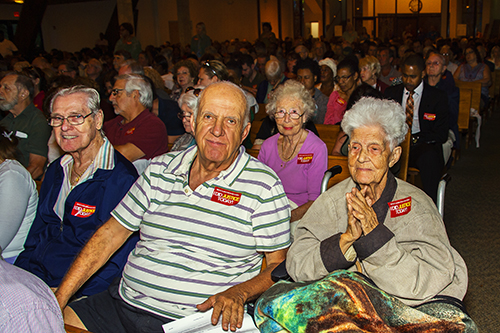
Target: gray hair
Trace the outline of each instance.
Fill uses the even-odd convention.
[[[73,94],[80,93],[87,95],[87,107],[92,113],[97,114],[100,109],[100,98],[99,94],[95,89],[87,87],[82,85],[77,85],[79,86],[74,86],[67,88],[62,89],[57,92],[52,98],[50,104],[50,114],[53,110],[53,105],[55,101],[58,97],[65,97]]]
[[[66,97],[74,94],[81,93],[85,94],[87,97],[87,102],[86,107],[92,112],[94,116],[100,112],[100,98],[99,94],[96,89],[90,88],[82,85],[73,86],[68,88],[64,88],[58,91],[52,98],[50,102],[50,113],[52,113],[55,100],[59,97]],[[100,132],[103,137],[104,133],[101,127]]]
[[[212,89],[212,87],[215,87],[219,85],[224,85],[233,87],[237,89],[242,95],[245,101],[245,112],[244,114],[242,130],[246,127],[249,122],[250,124],[250,106],[246,97],[246,94],[244,90],[238,86],[231,82],[227,81],[222,81],[214,83],[211,84],[202,91],[198,98],[198,102],[195,108],[193,108],[193,114],[195,126],[196,126],[197,115],[199,110],[200,102],[202,99],[207,89]]]
[[[194,110],[198,107],[199,102],[199,98],[201,93],[197,96],[193,93],[195,89],[199,89],[203,90],[203,87],[199,87],[197,86],[196,88],[185,93],[181,95],[181,96],[178,101],[179,108],[183,106],[182,105],[186,104],[189,109]]]
[[[282,77],[282,72],[280,64],[278,60],[272,59],[266,63],[265,68],[265,74],[268,81],[276,80]]]
[[[380,126],[386,134],[386,140],[389,144],[391,151],[398,145],[403,142],[408,131],[408,126],[406,123],[406,116],[402,106],[398,103],[394,101],[377,99],[372,97],[363,97],[348,111],[344,115],[341,126],[344,132],[351,137],[353,130],[361,127],[376,126]]]
[[[132,75],[133,74],[145,75],[144,69],[143,68],[138,62],[133,59],[127,59],[129,60],[125,60],[121,65],[120,68],[129,66]]]
[[[122,75],[116,76],[116,80],[126,80],[125,90],[128,96],[135,90],[138,91],[140,96],[139,101],[141,104],[148,108],[151,108],[153,104],[153,94],[151,85],[146,80],[143,76],[136,74],[126,74]]]
[[[305,121],[304,124],[313,116],[316,110],[316,104],[313,98],[309,92],[302,84],[297,81],[293,80],[286,80],[283,84],[279,85],[271,95],[269,100],[266,106],[266,112],[273,120],[276,110],[277,106],[277,102],[284,98],[296,98],[302,102],[302,108],[304,112]]]

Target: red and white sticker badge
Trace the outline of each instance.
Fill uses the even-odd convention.
[[[408,214],[411,210],[411,197],[407,197],[407,198],[402,199],[388,203],[391,214],[391,218],[392,218]]]
[[[211,201],[218,202],[225,205],[230,206],[236,205],[240,200],[241,196],[241,193],[234,192],[217,187],[215,187],[213,194],[211,198]]]
[[[92,206],[84,204],[79,202],[75,202],[75,204],[72,210],[71,215],[78,217],[85,218],[90,216],[94,214],[96,210],[96,206]]]
[[[433,121],[436,119],[436,114],[426,113],[424,113],[424,120]]]
[[[304,154],[298,154],[297,159],[297,164],[308,164],[312,163],[314,153],[306,153]]]

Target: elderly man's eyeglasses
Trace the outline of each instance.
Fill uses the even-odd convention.
[[[65,119],[66,120],[67,120],[70,125],[75,126],[80,125],[84,123],[86,118],[93,114],[93,112],[92,112],[85,116],[84,116],[80,114],[68,116],[69,117],[64,117],[58,116],[50,117],[48,120],[49,125],[53,127],[58,127],[62,125]]]
[[[342,81],[346,81],[355,74],[353,73],[349,74],[351,75],[345,76],[337,76],[335,77],[335,81],[339,82]]]
[[[291,119],[296,120],[301,118],[304,114],[305,113],[300,114],[295,110],[285,111],[287,110],[280,110],[276,112],[275,111],[274,117],[278,119],[284,119],[287,114],[289,115]]]
[[[192,113],[188,112],[179,112],[177,115],[180,120],[184,120],[182,119],[187,118],[189,121],[192,115]]]
[[[115,88],[111,90],[111,94],[114,96],[118,96],[116,95],[121,91],[126,90],[124,89]]]
[[[430,62],[426,62],[426,65],[430,67],[431,66],[439,66],[440,64],[440,62],[436,61],[433,62],[429,61]]]

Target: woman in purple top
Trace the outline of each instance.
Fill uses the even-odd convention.
[[[328,156],[326,144],[313,133],[304,128],[306,122],[314,115],[315,103],[311,95],[302,84],[291,80],[278,87],[272,95],[269,102],[266,106],[266,113],[276,120],[279,133],[265,140],[259,152],[258,159],[273,169],[281,179],[288,198],[296,205],[291,214],[291,222],[298,220],[302,217],[313,202],[319,195],[322,177],[327,168]]]

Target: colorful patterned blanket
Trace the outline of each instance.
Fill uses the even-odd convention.
[[[286,282],[282,281],[276,284],[260,297],[256,305],[255,320],[261,332],[368,332],[464,332],[468,333],[477,332],[477,328],[473,321],[461,308],[461,302],[450,297],[437,298],[414,308],[409,306],[378,288],[367,278],[361,274],[349,271],[339,270],[316,282]]]

